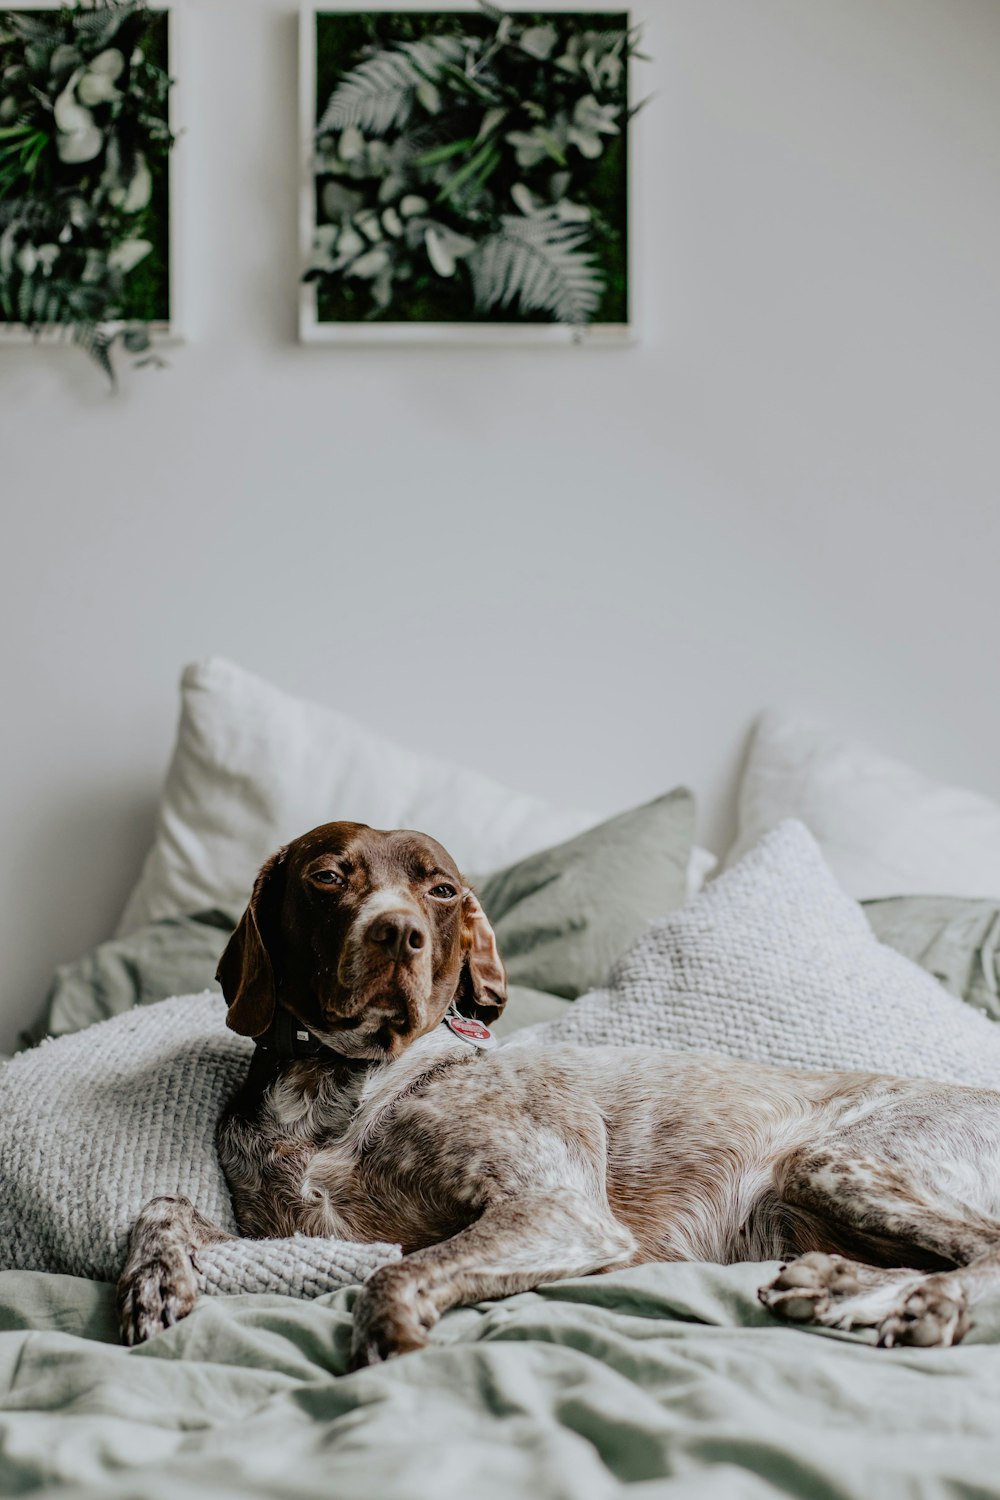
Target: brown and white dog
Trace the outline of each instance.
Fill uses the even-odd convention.
[[[518,1045],[483,1051],[446,1024],[455,1011],[487,1023],[504,1009],[506,980],[489,923],[446,850],[425,835],[336,822],[306,833],[268,860],[218,968],[232,1029],[259,1040],[249,1078],[221,1121],[219,1147],[240,1228],[248,1236],[320,1235],[401,1242],[405,1257],[370,1276],[355,1305],[353,1367],[419,1348],[446,1308],[535,1288],[539,1283],[657,1260],[790,1260],[759,1295],[772,1312],[795,1323],[877,1328],[880,1344],[948,1345],[964,1336],[970,1304],[987,1289],[1000,1289],[1000,1092],[857,1073],[807,1072],[654,1049]],[[135,1227],[119,1290],[123,1336],[133,1344],[189,1313],[197,1294],[196,1251],[226,1236],[183,1197],[163,1197],[146,1206]]]

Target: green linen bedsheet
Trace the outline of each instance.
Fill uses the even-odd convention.
[[[426,1350],[353,1375],[344,1375],[354,1288],[307,1303],[269,1295],[202,1299],[189,1319],[135,1351],[117,1346],[110,1286],[23,1271],[0,1274],[0,1493],[90,1497],[99,1500],[215,1500],[269,1496],[300,1500],[498,1500],[502,1497],[599,1500],[620,1495],[722,1500],[780,1496],[816,1500],[1000,1496],[1000,1297],[983,1303],[967,1342],[955,1350],[876,1350],[865,1337],[790,1329],[774,1323],[757,1302],[756,1289],[775,1267],[670,1264],[551,1284],[536,1292],[447,1314]]]

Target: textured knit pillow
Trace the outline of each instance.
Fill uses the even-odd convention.
[[[236,1230],[230,1199],[215,1147],[215,1132],[224,1103],[245,1075],[252,1044],[225,1029],[225,1008],[216,994],[181,997],[131,1012],[18,1055],[0,1069],[0,1268],[58,1272],[115,1281],[123,1265],[131,1226],[146,1201],[162,1193],[183,1193],[223,1229]],[[298,1236],[287,1240],[234,1240],[198,1252],[206,1292],[270,1291],[308,1297],[362,1280],[372,1269],[400,1255],[399,1247]]]
[[[1000,1027],[946,991],[917,965],[877,941],[860,907],[839,888],[811,835],[801,823],[784,822],[690,903],[653,925],[617,965],[608,988],[577,1001],[562,1019],[519,1032],[507,1045],[555,1041],[618,1044],[644,1043],[804,1067],[870,1070],[1000,1087]]]

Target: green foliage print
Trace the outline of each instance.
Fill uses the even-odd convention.
[[[0,321],[23,324],[33,331],[62,327],[113,380],[116,345],[139,357],[137,363],[155,363],[145,325],[170,316],[168,155],[173,143],[168,121],[169,68],[167,15],[147,8],[144,0],[94,0],[54,10],[0,10]]]
[[[509,14],[485,4],[476,12],[326,12],[317,14],[314,184],[315,232],[306,279],[315,282],[319,321],[627,323],[628,187],[629,64],[638,43],[625,12],[549,12]]]

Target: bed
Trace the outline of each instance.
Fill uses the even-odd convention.
[[[346,1377],[353,1287],[305,1301],[277,1295],[204,1296],[188,1320],[133,1351],[119,1345],[110,1283],[34,1270],[0,1270],[0,1492],[103,1497],[366,1496],[366,1500],[504,1496],[599,1497],[629,1493],[692,1497],[982,1497],[1000,1493],[1000,1297],[979,1303],[972,1333],[954,1350],[873,1350],[873,1335],[791,1329],[775,1323],[756,1297],[775,1266],[656,1265],[540,1287],[538,1291],[446,1314],[425,1351]],[[260,790],[266,767],[305,759],[260,737],[288,732],[289,715],[271,700],[246,713],[255,686],[219,664],[188,677],[182,723],[154,850],[117,936],[57,976],[43,1015],[29,1036],[69,1034],[111,1015],[207,984],[248,871],[283,819],[308,826],[294,788],[246,798],[248,771],[232,727],[236,695]],[[880,805],[851,814],[849,787],[870,784],[840,746],[794,752],[814,768],[808,786],[779,764],[790,737],[770,724],[751,757],[741,815],[741,840],[789,813],[807,817],[840,881],[863,906],[874,933],[993,1024],[997,1018],[997,958],[1000,809],[880,770]],[[492,886],[515,980],[506,1029],[565,1017],[664,904],[678,906],[700,885],[710,861],[695,845],[692,804],[675,793],[596,830],[587,814],[525,806],[522,829],[508,803],[493,809],[494,846],[461,851],[482,870],[507,862]],[[592,881],[617,860],[640,871],[632,898],[598,917]],[[347,766],[357,804],[389,775],[367,741],[358,752],[373,782],[359,787],[357,765]],[[409,805],[375,807],[370,817],[401,823],[413,809],[414,771],[394,764],[392,786],[410,785]],[[194,759],[216,821],[191,811]],[[453,814],[457,801],[455,771],[434,782]],[[902,802],[924,835],[903,837]],[[466,783],[470,805],[484,790]],[[319,795],[343,799],[339,784]]]
[[[570,1282],[447,1315],[426,1351],[344,1379],[352,1290],[307,1303],[268,1295],[205,1300],[188,1321],[133,1352],[117,1344],[112,1288],[104,1284],[25,1272],[0,1274],[0,1480],[6,1493],[179,1497],[363,1495],[371,1500],[527,1495],[597,1499],[622,1493],[722,1497],[981,1497],[996,1493],[1000,1478],[1000,1302],[983,1309],[968,1343],[949,1351],[874,1351],[854,1336],[804,1333],[774,1326],[756,1300],[762,1267],[653,1266]]]

